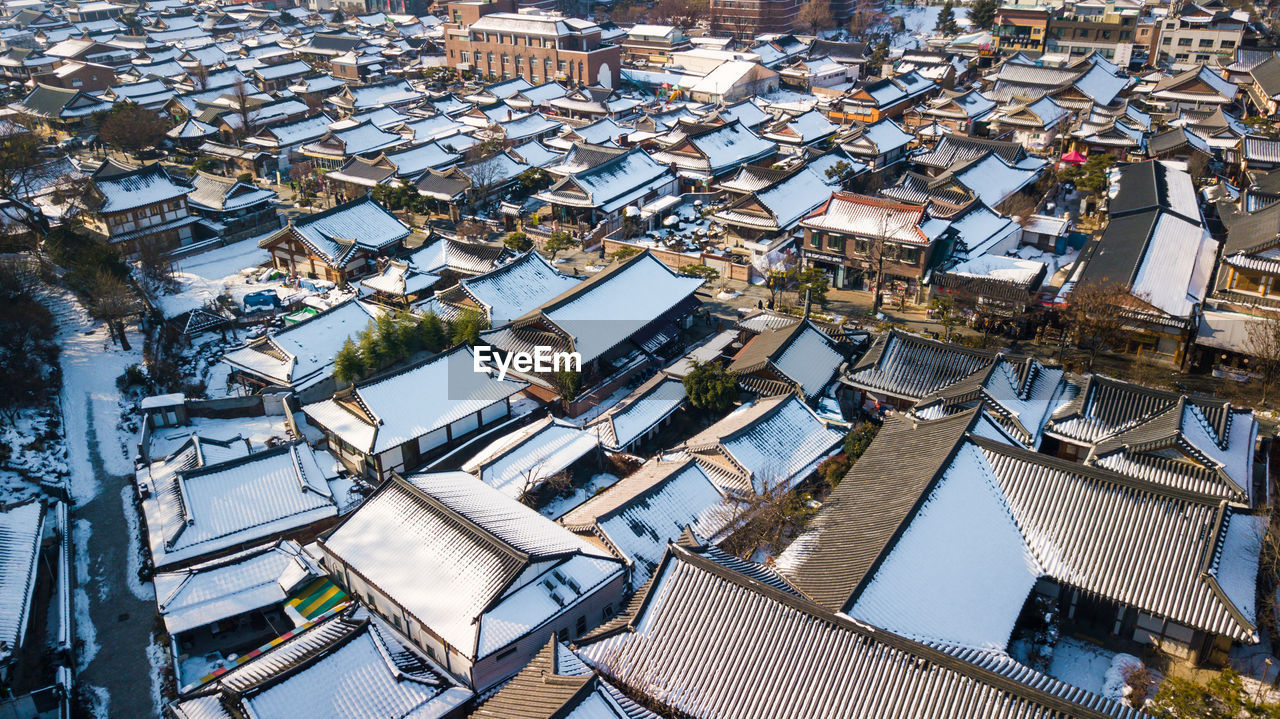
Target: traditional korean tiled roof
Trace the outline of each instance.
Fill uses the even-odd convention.
[[[1061,719],[1134,718],[1141,713],[1020,666],[988,657],[970,656],[970,661],[840,616],[793,594],[718,562],[713,549],[673,545],[649,585],[635,596],[626,614],[575,644],[577,653],[604,677],[670,711],[711,719],[763,719],[934,716],[994,719],[1002,717]]]

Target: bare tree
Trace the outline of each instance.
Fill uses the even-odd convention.
[[[864,39],[868,29],[882,21],[884,15],[875,0],[855,0],[854,8],[848,23],[849,32],[855,39]]]
[[[132,289],[118,277],[103,269],[98,269],[93,274],[90,280],[88,293],[91,299],[88,309],[93,317],[105,323],[111,336],[123,350],[131,349],[126,333],[125,322],[139,311],[140,305]]]
[[[482,208],[488,201],[494,186],[501,178],[502,164],[496,154],[473,164],[466,169],[466,173],[472,184],[472,201]]]
[[[1262,393],[1260,403],[1265,405],[1270,388],[1280,367],[1280,317],[1272,315],[1253,319],[1248,324],[1243,349],[1254,361],[1255,371],[1259,373],[1262,387]]]
[[[1078,285],[1071,291],[1064,317],[1075,344],[1088,352],[1088,369],[1092,370],[1095,359],[1101,351],[1114,349],[1127,339],[1128,333],[1126,315],[1132,311],[1135,298],[1124,284],[1103,282]]]
[[[258,114],[251,105],[256,105],[256,100],[253,99],[243,78],[237,78],[233,84],[231,96],[234,103],[234,109],[239,122],[239,127],[235,129],[234,136],[238,142],[251,135],[256,118]]]
[[[208,70],[203,63],[198,63],[189,73],[192,79],[193,84],[197,90],[206,90],[209,76]]]
[[[161,242],[142,240],[138,248],[138,265],[143,282],[149,292],[166,292],[176,290],[178,285],[174,270],[173,263]]]
[[[49,227],[48,217],[33,201],[36,196],[45,196],[51,205],[59,207],[63,216],[74,216],[76,210],[83,209],[89,200],[89,180],[68,162],[45,157],[38,151],[41,145],[40,138],[21,124],[15,122],[0,131],[0,208],[0,233],[7,234],[29,233],[37,240],[47,234]]]
[[[797,21],[803,26],[808,26],[815,35],[821,31],[834,27],[835,23],[830,11],[830,4],[825,0],[808,0],[800,9],[797,16]]]

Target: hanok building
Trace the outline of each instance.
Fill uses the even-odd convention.
[[[809,478],[823,460],[835,452],[845,433],[829,426],[795,392],[759,399],[738,409],[682,443],[679,448],[692,456],[726,495],[744,498],[762,495],[780,488],[794,488]]]
[[[725,225],[728,231],[727,243],[730,247],[741,248],[756,257],[786,248],[794,239],[799,223],[804,216],[826,200],[829,194],[839,184],[821,176],[812,167],[802,164],[786,176],[770,186],[744,195],[714,213],[714,218]]]
[[[401,633],[455,676],[482,692],[524,668],[554,633],[566,638],[583,636],[621,611],[626,572],[622,561],[465,472],[447,472],[403,477],[395,473],[346,520],[319,541],[324,564],[336,581],[373,611],[398,626]]]
[[[462,465],[461,469],[509,497],[530,504],[537,500],[540,487],[558,477],[572,477],[576,469],[593,470],[600,466],[599,442],[593,432],[549,416],[497,438]]]
[[[873,170],[881,170],[903,161],[907,156],[908,148],[916,141],[916,137],[905,130],[892,119],[885,119],[869,124],[858,124],[838,134],[836,141],[840,148],[850,155],[864,162]]]
[[[288,326],[281,330],[250,341],[243,347],[230,349],[219,360],[231,366],[230,381],[238,384],[251,394],[275,391],[283,389],[296,393],[304,401],[331,395],[334,389],[333,372],[335,358],[345,341],[357,337],[380,313],[379,308],[353,300]]]
[[[359,382],[336,392],[332,398],[302,406],[309,422],[321,429],[330,448],[345,466],[360,476],[382,482],[394,472],[413,472],[448,449],[476,436],[511,417],[511,397],[528,386],[522,381],[497,379],[484,372],[475,372],[472,349],[464,346],[395,372]]]
[[[176,453],[138,469],[136,480],[148,531],[149,552],[155,568],[179,568],[237,552],[271,539],[285,537],[310,541],[352,503],[346,492],[349,482],[337,476],[332,457],[299,441],[250,454],[245,440],[223,444],[193,435]]]
[[[680,178],[682,191],[704,191],[711,184],[744,164],[760,164],[769,160],[778,152],[777,144],[758,136],[736,119],[720,125],[682,121],[666,134],[654,139],[653,158],[658,162],[672,165]]]
[[[1137,719],[1141,713],[1115,701],[1099,697],[1017,663],[981,651],[955,652],[876,629],[814,602],[771,567],[741,560],[686,533],[667,552],[653,573],[654,579],[637,594],[624,615],[575,643],[576,652],[591,667],[626,687],[636,696],[648,697],[675,711],[712,719],[799,719],[815,717],[980,715],[989,719],[1011,719],[1028,715],[1053,719]],[[746,666],[736,663],[743,655],[756,658]],[[793,681],[799,675],[810,677],[808,682]]]
[[[841,380],[854,389],[854,405],[873,410],[878,405],[887,405],[900,410],[908,409],[925,398],[940,393],[959,383],[984,374],[997,360],[996,352],[946,343],[894,330],[875,342]]]
[[[590,541],[600,544],[628,562],[631,589],[638,590],[646,584],[663,558],[668,544],[679,539],[686,527],[708,541],[716,541],[726,529],[731,529],[735,507],[697,461],[688,457],[672,461],[655,458],[560,518],[561,524]]]
[[[188,688],[168,709],[166,715],[181,719],[236,716],[281,717],[295,715],[302,708],[316,715],[340,706],[342,712],[388,712],[401,716],[448,716],[472,700],[473,694],[393,624],[360,606],[342,606],[303,627],[291,631],[281,640],[255,649],[231,667],[198,686]]]
[[[743,389],[765,396],[795,392],[808,401],[816,401],[832,381],[846,358],[838,343],[807,319],[787,326],[764,330],[749,339],[732,359],[728,369],[734,373]]]
[[[1205,65],[1198,65],[1190,69],[1163,79],[1156,83],[1149,95],[1149,102],[1169,114],[1174,114],[1183,109],[1212,109],[1213,107],[1229,105],[1235,102],[1240,90],[1239,86],[1228,81]]]
[[[841,96],[834,104],[828,116],[839,123],[852,122],[874,123],[887,118],[897,118],[929,97],[940,88],[936,83],[923,77],[917,70],[902,75],[872,81]]]
[[[1116,284],[1128,287],[1132,298],[1125,320],[1135,331],[1127,349],[1178,365],[1183,362],[1189,342],[1194,336],[1216,258],[1218,242],[1212,238],[1205,226],[1191,175],[1155,160],[1124,167],[1120,176],[1118,190],[1109,207],[1110,220],[1102,235],[1084,248],[1075,280],[1077,288],[1090,283],[1101,286]]]
[[[439,292],[425,308],[447,319],[453,319],[469,310],[481,313],[488,327],[503,327],[579,284],[582,279],[561,272],[536,250],[530,250],[482,274],[460,278],[454,286]]]
[[[590,154],[589,166],[567,175],[535,196],[551,205],[552,216],[561,223],[577,225],[584,228],[594,228],[603,224],[607,232],[621,225],[623,209],[630,205],[643,205],[655,198],[674,193],[676,182],[668,167],[638,147],[617,150],[592,145],[587,152],[570,153],[578,159]],[[575,144],[575,150],[585,146]]]
[[[21,100],[10,105],[10,109],[35,119],[37,123],[54,131],[73,132],[92,126],[92,116],[98,112],[109,110],[113,104],[78,89],[65,89],[37,83],[35,88]]]
[[[847,288],[860,284],[871,287],[880,273],[880,290],[918,303],[923,297],[925,276],[943,257],[938,241],[948,226],[947,221],[930,217],[928,205],[919,205],[837,191],[824,203],[804,218],[800,224],[805,234],[800,256],[806,265],[824,270],[832,276],[834,287]]]
[[[277,232],[259,241],[259,245],[269,251],[273,267],[297,276],[308,276],[340,284],[375,271],[377,256],[396,254],[403,240],[410,234],[410,229],[370,197],[362,197],[321,212],[295,218]]]
[[[126,257],[137,256],[144,246],[166,251],[193,243],[196,239],[196,225],[202,218],[190,213],[188,199],[192,187],[174,181],[160,162],[134,169],[108,161],[92,175],[92,195],[96,200],[86,218],[86,228],[114,246]]]
[[[225,244],[261,235],[279,228],[281,221],[275,207],[276,191],[261,188],[233,179],[198,171],[191,181],[194,189],[187,197],[190,209],[197,215],[217,224],[222,228],[219,234]]]
[[[689,317],[699,303],[694,294],[703,283],[703,279],[677,274],[647,251],[612,265],[513,321],[508,327],[481,333],[484,340],[500,353],[535,351],[539,347],[548,347],[557,352],[577,352],[580,358],[584,401],[607,396],[657,358],[669,357],[678,344],[679,326],[687,326]],[[529,392],[546,400],[557,399],[558,393],[546,379],[529,375]]]
[[[1259,440],[1259,424],[1250,410],[1235,408],[1225,401],[1204,397],[1183,395],[1093,375],[1085,379],[1071,379],[1071,400],[1055,409],[1044,425],[1042,451],[1057,457],[1126,474],[1174,488],[1192,490],[1248,506],[1262,506],[1269,500],[1269,470],[1264,460],[1269,439]]]
[[[1120,645],[1148,644],[1198,663],[1222,665],[1232,644],[1258,642],[1255,587],[1264,524],[1245,507],[1200,491],[1172,487],[1151,479],[1063,461],[1019,447],[990,431],[981,408],[927,423],[892,417],[832,495],[809,529],[778,558],[779,569],[809,596],[829,609],[919,642],[1003,652],[1023,629],[1018,618],[1042,600],[1055,606],[1066,632]],[[939,614],[935,598],[946,595],[948,612]]]

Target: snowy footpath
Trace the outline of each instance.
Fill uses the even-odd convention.
[[[77,683],[96,717],[159,717],[158,687],[166,656],[151,648],[155,613],[154,589],[137,579],[140,526],[132,498],[132,436],[117,429],[123,407],[115,381],[128,366],[141,363],[141,336],[131,332],[132,351],[123,351],[111,341],[104,326],[90,318],[75,297],[65,290],[46,287],[40,292],[59,323],[63,385],[61,400],[67,445],[68,491],[72,501],[72,536],[76,578],[74,596],[77,643],[76,657]]]

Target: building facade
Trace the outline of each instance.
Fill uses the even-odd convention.
[[[601,27],[589,21],[533,11],[520,13],[512,12],[514,3],[508,1],[491,3],[457,2],[448,4],[451,22],[445,24],[445,44],[447,64],[462,71],[471,71],[487,77],[506,79],[521,77],[534,84],[550,81],[570,82],[614,88],[620,85],[621,47],[603,43]]]

